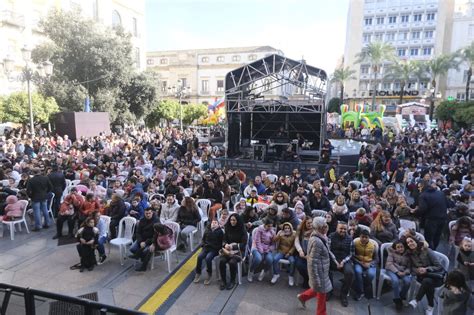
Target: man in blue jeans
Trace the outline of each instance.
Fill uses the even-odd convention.
[[[376,274],[376,268],[378,257],[378,244],[373,240],[369,239],[369,231],[364,229],[360,231],[360,237],[353,240],[351,247],[351,253],[354,264],[355,287],[356,293],[354,299],[358,301],[364,296],[364,290],[368,299],[372,298],[372,282]]]
[[[99,253],[100,258],[98,264],[103,264],[107,257],[105,254],[105,249],[104,244],[106,243],[108,234],[108,230],[106,226],[106,222],[104,218],[102,218],[99,211],[95,211],[92,213],[92,217],[93,215],[95,221],[95,225],[98,229],[99,230],[98,243],[97,249]]]
[[[147,266],[152,254],[151,245],[153,244],[154,228],[154,224],[158,222],[158,218],[156,217],[154,212],[152,208],[147,208],[144,212],[144,217],[138,222],[135,235],[135,239],[134,243],[130,246],[130,251],[133,255],[128,256],[133,259],[141,259],[142,264],[136,267],[135,271],[146,271]]]
[[[34,176],[28,180],[27,185],[27,193],[30,198],[32,202],[32,207],[34,215],[34,232],[40,231],[41,226],[46,229],[49,228],[50,222],[48,211],[48,197],[50,192],[52,192],[53,187],[48,177],[43,175],[39,169],[34,169],[33,172]],[[42,223],[41,214],[44,218],[43,226]]]

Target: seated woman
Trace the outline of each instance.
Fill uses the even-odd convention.
[[[307,248],[310,237],[313,231],[312,221],[312,217],[306,216],[304,220],[301,223],[296,232],[295,245],[296,252],[298,253],[295,259],[295,264],[296,268],[303,278],[303,288],[309,288],[309,279],[307,263]]]
[[[199,283],[202,271],[202,264],[204,259],[206,263],[207,276],[204,282],[205,285],[209,285],[211,281],[212,277],[212,262],[214,258],[219,254],[219,251],[222,247],[224,234],[217,221],[218,220],[212,220],[207,226],[203,236],[201,244],[202,250],[197,259],[197,263],[196,265],[194,283]]]
[[[388,204],[388,209],[389,207],[390,212],[393,212],[395,210],[397,202],[398,202],[398,195],[396,191],[395,186],[391,185],[389,185],[386,189],[382,195],[382,199],[385,199]]]
[[[230,290],[234,288],[237,271],[237,265],[242,259],[242,253],[245,249],[248,239],[248,235],[241,217],[236,213],[230,215],[229,219],[226,224],[223,242],[223,247],[220,253],[219,270],[222,282],[220,286],[221,290],[225,289]],[[226,268],[227,263],[229,265],[230,273],[230,281],[227,283]]]
[[[286,208],[288,207],[288,197],[285,193],[280,191],[273,195],[273,197],[270,206],[274,206],[278,210],[278,214],[281,214],[281,211]]]
[[[273,277],[271,281],[272,284],[276,283],[280,276],[280,266],[279,261],[282,259],[287,259],[290,263],[288,272],[289,274],[289,285],[292,286],[294,285],[295,257],[293,255],[295,251],[295,244],[296,233],[293,229],[293,226],[288,222],[282,224],[282,228],[277,234],[274,240],[276,244],[276,252],[274,256],[273,265]]]
[[[472,220],[470,217],[466,216],[459,218],[456,222],[452,227],[450,231],[449,243],[454,245],[459,246],[463,239],[467,237],[468,238],[474,238],[474,229],[473,225]]]
[[[274,223],[271,219],[263,219],[263,225],[257,228],[254,235],[254,239],[252,241],[252,247],[251,251],[252,257],[251,264],[249,267],[248,277],[247,278],[249,282],[253,282],[253,276],[255,272],[260,272],[257,280],[262,281],[265,275],[265,266],[267,270],[271,269],[273,265],[273,252],[275,245],[273,240],[275,236]]]
[[[331,212],[327,212],[325,216],[326,222],[328,226],[328,235],[336,231],[337,226],[338,222],[335,217],[334,213]]]
[[[387,211],[381,211],[372,223],[370,227],[371,233],[371,237],[379,243],[379,244],[392,242],[398,238],[398,231],[396,225],[392,221],[390,213]]]
[[[413,237],[406,237],[406,245],[408,248],[408,256],[410,259],[412,274],[415,274],[417,280],[421,285],[416,295],[415,299],[412,300],[408,303],[414,308],[416,308],[421,299],[426,295],[428,302],[428,307],[426,311],[427,314],[432,314],[434,303],[434,295],[435,289],[443,284],[444,273],[446,272],[443,268],[434,252],[423,242],[417,242]]]
[[[388,247],[388,255],[387,260],[385,266],[387,273],[391,280],[394,299],[393,300],[396,306],[397,311],[403,309],[403,300],[405,300],[410,286],[411,281],[410,268],[410,263],[405,247],[404,243],[400,241],[395,241],[389,249]]]
[[[335,215],[337,221],[342,221],[347,222],[349,218],[349,214],[347,205],[345,203],[345,198],[343,195],[339,195],[335,200],[335,202],[333,205],[331,210]]]
[[[56,235],[52,238],[55,239],[62,237],[62,231],[64,222],[67,221],[68,225],[69,237],[73,237],[73,233],[75,222],[75,213],[77,213],[81,207],[84,200],[83,196],[79,193],[75,187],[73,187],[70,192],[70,194],[65,197],[63,202],[60,206],[56,222],[56,226],[57,230]]]
[[[188,236],[197,229],[197,225],[201,220],[201,216],[198,208],[193,198],[189,197],[184,197],[181,206],[178,211],[178,215],[177,222],[181,228],[178,240],[178,249],[182,251],[186,251]]]
[[[85,198],[84,202],[82,203],[80,208],[79,210],[79,214],[78,219],[79,225],[82,225],[82,222],[88,217],[95,211],[99,211],[101,206],[97,198],[92,193],[88,193]]]
[[[0,218],[0,223],[2,220],[7,221],[14,220],[17,218],[21,218],[23,215],[23,211],[27,210],[22,208],[22,204],[23,206],[23,202],[19,202],[17,196],[13,195],[9,195],[6,199],[6,205],[4,210],[5,212],[2,219],[1,215]]]
[[[90,271],[92,271],[97,263],[94,252],[98,242],[99,230],[95,226],[95,221],[94,217],[87,217],[84,221],[77,233],[76,237],[80,243],[76,246],[81,260],[80,272],[83,272],[86,268]]]

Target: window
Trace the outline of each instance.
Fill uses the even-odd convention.
[[[257,55],[253,54],[251,55],[249,55],[248,58],[249,61],[252,61],[257,59]]]
[[[413,17],[413,21],[416,22],[418,22],[422,20],[422,15],[420,14],[415,14]]]
[[[407,40],[408,38],[408,32],[402,32],[400,33],[399,34],[399,39],[402,40]]]
[[[161,92],[167,92],[167,81],[161,81]]]
[[[457,100],[464,100],[465,98],[465,93],[459,93],[458,91],[457,96]]]
[[[433,38],[433,36],[434,32],[432,31],[425,31],[424,36],[425,39],[429,39]]]
[[[368,74],[369,72],[369,66],[361,66],[361,74]]]
[[[220,92],[224,91],[224,80],[217,80],[217,91]]]
[[[371,40],[371,34],[364,34],[363,37],[363,42],[365,43],[369,43]]]
[[[428,81],[423,81],[419,83],[421,84],[420,85],[421,89],[427,89],[428,87]]]
[[[140,68],[141,65],[140,60],[140,50],[137,46],[135,49],[135,66],[138,68]]]
[[[235,55],[233,56],[232,57],[232,61],[237,62],[241,60],[241,57],[239,55]]]
[[[397,17],[395,16],[390,16],[389,19],[389,24],[395,24],[397,19]]]
[[[376,33],[374,37],[375,41],[382,41],[383,39],[383,34],[381,33]]]
[[[393,89],[396,90],[400,90],[400,82],[394,82],[394,86]]]
[[[391,83],[383,83],[383,90],[390,90],[391,87]]]
[[[112,27],[117,27],[122,26],[121,16],[117,10],[113,10],[112,13]]]
[[[432,21],[435,20],[435,13],[428,13],[426,17],[427,22],[428,21]]]
[[[365,18],[365,24],[366,26],[371,25],[372,25],[372,18]]]
[[[387,33],[386,36],[386,41],[391,42],[389,41],[394,41],[395,39],[395,33]]]
[[[168,64],[168,60],[165,58],[161,58],[160,60],[160,64],[163,65]]]
[[[138,25],[136,17],[135,19],[134,17],[132,21],[133,29],[133,35],[136,37],[138,37]]]
[[[423,49],[423,55],[431,55],[432,53],[432,48],[430,47],[426,47],[424,48]]]
[[[405,15],[401,16],[401,22],[403,23],[407,23],[409,21],[409,17],[408,15]]]
[[[468,29],[468,33],[469,37],[474,37],[474,24],[470,24]]]
[[[208,63],[209,61],[209,57],[202,57],[201,60],[202,63]]]
[[[209,81],[207,80],[202,80],[201,83],[201,91],[204,92],[208,92],[209,90]]]
[[[420,39],[420,32],[418,31],[414,31],[413,33],[412,31],[412,35],[411,38],[414,39]]]
[[[154,64],[154,60],[152,59],[147,59],[147,65],[153,65]]]
[[[377,17],[377,19],[376,20],[378,25],[384,24],[384,17]]]
[[[419,50],[418,48],[413,48],[411,49],[410,50],[410,55],[413,56],[418,56]]]
[[[397,55],[400,57],[406,56],[406,49],[402,48],[403,49],[398,49],[397,51]]]
[[[187,87],[187,78],[181,78],[177,81],[181,81],[181,86],[183,87]]]
[[[216,58],[217,62],[224,62],[225,59],[224,56],[219,56]]]

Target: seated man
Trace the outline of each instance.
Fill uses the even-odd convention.
[[[144,213],[144,218],[139,221],[138,224],[135,235],[135,240],[130,249],[132,253],[129,257],[133,259],[141,259],[142,264],[135,269],[137,271],[146,271],[147,265],[151,257],[152,252],[150,251],[150,247],[153,243],[154,227],[153,229],[154,224],[158,222],[158,220],[154,213],[153,208],[147,208]]]
[[[178,217],[178,211],[180,207],[173,194],[168,194],[166,197],[166,203],[163,203],[161,206],[160,220],[163,224],[166,221],[171,221],[176,222]]]
[[[372,281],[376,274],[376,266],[378,258],[378,247],[377,242],[369,238],[369,231],[362,229],[358,238],[354,239],[351,245],[351,254],[354,265],[355,282],[356,292],[354,299],[358,301],[364,296],[364,290],[366,293],[368,298],[372,298]]]
[[[73,187],[70,192],[70,194],[65,197],[64,200],[60,206],[56,223],[57,232],[53,239],[56,239],[62,237],[62,231],[64,222],[67,221],[68,225],[69,237],[74,237],[73,233],[75,222],[75,215],[80,209],[84,201],[83,196],[78,192],[77,188]]]
[[[342,272],[344,276],[343,283],[340,294],[341,304],[346,308],[348,305],[347,295],[353,282],[354,274],[354,268],[351,259],[351,249],[352,237],[347,232],[347,223],[340,221],[337,225],[336,232],[334,232],[329,235],[330,245],[330,249],[334,256],[330,266],[331,270]],[[333,281],[332,277],[333,273],[331,271],[330,275],[331,281]]]

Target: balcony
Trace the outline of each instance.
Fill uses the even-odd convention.
[[[204,96],[210,95],[210,93],[207,89],[206,91],[201,90],[199,93],[199,95]]]
[[[5,10],[0,12],[0,23],[3,25],[8,25],[16,27],[25,28],[25,20],[24,15],[21,15],[9,10]]]

